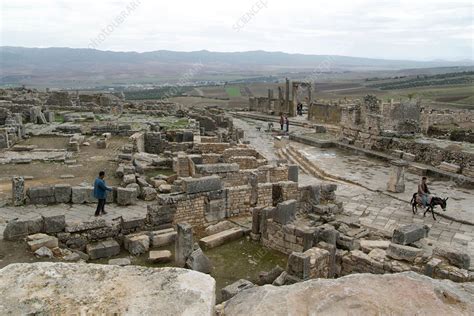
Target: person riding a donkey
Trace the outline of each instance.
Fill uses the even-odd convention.
[[[431,211],[434,220],[436,220],[434,213],[434,207],[438,205],[441,206],[442,210],[446,212],[447,202],[448,198],[442,199],[444,198],[430,196],[432,195],[427,185],[427,178],[422,176],[422,180],[418,186],[418,192],[413,194],[411,202],[413,214],[417,214],[417,205],[419,205],[426,208],[425,212],[424,212],[423,216],[426,216],[427,212]]]
[[[426,181],[427,183],[427,178],[424,176],[423,176],[421,181],[418,186],[418,195],[420,199],[421,204],[425,207],[427,207],[429,203],[430,195],[431,194],[430,189],[429,191]]]

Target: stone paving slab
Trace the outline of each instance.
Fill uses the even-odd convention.
[[[344,202],[345,212],[359,217],[362,224],[391,234],[395,228],[402,225],[414,223],[422,223],[428,225],[431,229],[429,237],[441,243],[460,247],[468,252],[471,258],[471,270],[474,270],[474,226],[461,223],[438,216],[435,222],[429,213],[424,218],[421,209],[417,214],[413,214],[410,206],[407,202],[410,198],[411,191],[416,191],[414,186],[418,177],[408,173],[407,177],[409,182],[406,192],[397,198],[380,192],[375,192],[353,184],[339,183],[336,193],[338,200]],[[463,199],[451,198],[448,204],[448,212],[458,212],[457,216],[463,216],[474,222],[474,195],[472,190],[456,188],[451,182],[437,182],[434,186],[437,193],[453,196],[459,196]],[[272,136],[263,132],[259,132],[251,125],[262,125],[264,122],[256,122],[248,119],[242,120],[234,118],[234,125],[245,130],[245,137],[251,145],[258,148],[268,160],[276,159]],[[355,157],[357,164],[364,160],[368,167],[361,171],[364,184],[383,191],[386,184],[379,181],[386,181],[386,176],[383,175],[384,171],[388,176],[388,167],[380,173],[370,169],[378,169],[380,164],[364,157]],[[321,180],[309,175],[300,173],[299,178],[299,185],[306,185],[321,182]],[[312,148],[308,146],[291,142],[296,148]],[[350,171],[350,168],[341,168],[340,171],[346,174]],[[333,170],[334,164],[330,164],[324,167]],[[382,179],[373,182],[375,177]],[[353,157],[348,157],[348,161]],[[463,212],[459,211],[464,208]]]

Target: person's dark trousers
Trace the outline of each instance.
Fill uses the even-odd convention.
[[[281,130],[283,130],[284,125],[283,124],[279,124],[281,125]]]
[[[101,211],[103,213],[105,212],[104,208],[106,203],[106,199],[98,199],[98,203],[95,214],[96,216],[100,215]]]

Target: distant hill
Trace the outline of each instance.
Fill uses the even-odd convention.
[[[172,82],[182,79],[197,80],[222,80],[277,74],[283,72],[320,70],[329,72],[346,71],[396,70],[411,68],[417,69],[422,68],[462,66],[473,66],[473,61],[448,62],[441,61],[422,62],[418,61],[377,59],[341,56],[290,54],[278,52],[255,51],[226,53],[205,51],[183,52],[163,50],[143,53],[102,51],[89,49],[53,48],[27,48],[2,46],[0,50],[0,84],[24,84],[54,86],[87,86],[141,83]],[[195,66],[198,62],[203,66]]]

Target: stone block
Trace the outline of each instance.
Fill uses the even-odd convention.
[[[192,226],[187,223],[179,223],[176,225],[177,229],[177,235],[175,245],[175,262],[178,266],[183,267],[188,257],[193,251],[193,244],[194,246]]]
[[[259,280],[258,284],[260,285],[271,284],[280,276],[283,271],[284,273],[284,269],[277,265],[277,266],[267,272],[260,272],[259,275]]]
[[[445,162],[443,162],[438,166],[441,170],[453,173],[459,173],[461,169],[459,165]]]
[[[243,236],[244,232],[242,228],[238,227],[235,227],[218,233],[213,235],[208,236],[201,239],[200,239],[199,243],[203,248],[208,249],[216,247],[221,245],[227,242],[235,240]]]
[[[289,275],[295,276],[301,280],[305,280],[309,279],[310,275],[310,255],[305,253],[299,252],[292,252],[288,258],[287,266],[286,271]]]
[[[16,177],[12,177],[12,201],[14,206],[19,206],[24,204],[25,200],[25,187],[24,183],[25,181],[24,177],[20,177],[14,176]]]
[[[329,264],[330,254],[328,250],[322,249],[317,247],[313,247],[305,251],[304,254],[309,255],[310,259],[309,276],[310,279],[317,278],[328,278],[329,272]],[[328,244],[327,244],[329,246],[333,246]],[[334,250],[335,252],[335,247]]]
[[[5,229],[3,233],[3,236],[4,240],[12,241],[19,240],[27,236],[29,232],[28,231],[28,221],[26,220],[22,220],[15,219],[8,221],[8,222]]]
[[[128,215],[124,215],[123,214],[121,223],[122,229],[127,230],[135,229],[143,227],[145,224],[146,218],[138,216]]]
[[[119,187],[118,189],[117,187],[117,204],[122,206],[133,205],[131,204],[136,204],[137,198],[137,190],[133,188],[123,188]]]
[[[108,260],[108,264],[111,265],[126,266],[131,264],[131,262],[130,258],[115,258],[117,259],[112,259]]]
[[[71,188],[72,192],[71,197],[71,201],[74,205],[75,204],[94,203],[96,200],[93,196],[93,187],[91,186],[84,187],[82,186],[75,186]]]
[[[56,203],[71,203],[72,189],[71,185],[65,184],[56,184],[54,187],[54,194]]]
[[[163,263],[170,262],[172,259],[172,255],[171,251],[167,250],[161,250],[157,251],[151,251],[150,250],[148,259],[150,262],[157,263]]]
[[[212,200],[205,204],[205,217],[207,222],[214,222],[222,220],[227,216],[225,201],[224,199],[220,199],[216,200]]]
[[[111,239],[108,240],[102,241],[101,241],[89,244],[86,247],[87,254],[89,255],[90,259],[95,260],[95,259],[106,258],[118,255],[120,252],[120,246],[115,240]]]
[[[167,205],[148,205],[147,208],[147,212],[148,222],[153,226],[159,226],[165,224],[172,223],[176,209],[177,208]]]
[[[366,240],[362,239],[361,241],[360,239],[360,246],[362,251],[366,253],[368,253],[372,250],[377,248],[380,249],[386,249],[389,247],[390,243],[390,241],[384,240]]]
[[[33,234],[40,233],[44,231],[44,221],[42,216],[40,215],[33,215],[27,219],[26,220],[28,224],[28,234]]]
[[[386,253],[388,257],[398,260],[402,260],[412,262],[418,257],[422,256],[424,251],[422,249],[391,243],[387,249]]]
[[[321,241],[327,242],[329,244],[336,245],[339,238],[340,233],[332,226],[330,225],[324,225],[317,227],[317,228],[315,232],[315,243],[317,243]]]
[[[50,186],[44,186],[42,187],[32,187],[27,190],[27,193],[29,204],[54,204],[55,202],[54,187]]]
[[[194,135],[192,131],[184,131],[183,134],[183,142],[193,142],[194,140]]]
[[[34,252],[34,253],[36,257],[43,258],[53,258],[54,256],[52,250],[46,247],[41,247]]]
[[[211,235],[216,234],[225,230],[235,227],[235,225],[230,222],[225,220],[226,221],[222,221],[210,226],[206,227],[205,232],[206,235]]]
[[[392,238],[392,242],[397,244],[406,245],[411,244],[423,238],[427,237],[430,229],[427,225],[414,223],[414,224],[405,225],[399,227],[394,230]]]
[[[438,246],[433,249],[433,255],[439,257],[446,259],[451,264],[459,268],[468,270],[470,267],[470,256],[464,251],[455,247]]]
[[[197,173],[200,174],[214,174],[219,173],[238,172],[239,170],[239,165],[236,163],[217,163],[215,164],[196,164],[195,167]]]
[[[299,169],[297,165],[289,165],[288,168],[288,179],[289,181],[298,182],[298,179]]]
[[[199,247],[198,249],[194,250],[189,256],[186,261],[186,267],[193,270],[209,274],[212,270],[212,264],[210,260],[203,252]]]
[[[128,184],[136,183],[136,178],[135,174],[124,174],[123,178],[122,179],[122,184],[125,186],[130,185]]]
[[[139,255],[148,251],[149,249],[150,243],[150,239],[148,235],[144,234],[136,234],[132,235],[128,235],[124,237],[124,248],[130,252],[130,254],[135,255]]]
[[[172,243],[175,242],[177,234],[175,231],[169,231],[161,234],[159,230],[158,232],[154,232],[150,237],[151,241],[151,246],[154,247],[161,247]]]
[[[146,201],[150,201],[155,200],[157,195],[157,191],[154,188],[150,187],[144,187],[141,189],[140,198]]]
[[[41,233],[30,235],[27,238],[27,243],[30,250],[34,252],[35,251],[42,247],[46,247],[52,249],[58,247],[58,238]]]
[[[92,221],[69,221],[66,223],[65,230],[67,232],[72,233],[84,231],[91,230],[104,227],[107,225],[105,219],[101,218],[99,218]]]
[[[185,192],[189,194],[204,192],[215,191],[222,190],[223,188],[222,182],[219,176],[207,176],[209,177],[195,178],[187,178],[183,179],[183,187]]]
[[[65,219],[65,215],[43,215],[44,228],[44,232],[47,233],[56,233],[64,231],[66,224]]]
[[[360,248],[360,241],[356,238],[340,234],[338,239],[336,243],[337,247],[348,251],[357,250]]]
[[[432,258],[431,260],[426,263],[425,267],[424,274],[432,278],[435,276],[435,270],[438,265],[442,263],[442,260],[441,260],[437,258]]]
[[[222,287],[221,293],[223,302],[224,301],[226,301],[230,299],[239,293],[247,289],[254,287],[253,283],[249,281],[244,279],[241,279],[237,281],[223,288]]]
[[[295,219],[297,202],[296,200],[287,200],[289,201],[285,201],[278,204],[274,213],[273,216],[274,221],[279,223],[283,225],[285,225],[291,222]]]

